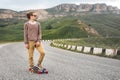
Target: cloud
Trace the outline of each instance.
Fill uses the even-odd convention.
[[[1,0],[0,3],[0,8],[4,8],[11,9],[19,11],[21,10],[36,9],[42,9],[49,8],[55,6],[59,4],[66,3],[73,3],[77,4],[84,3],[91,3],[89,4],[93,3],[91,4],[98,3],[105,3],[109,5],[111,5],[118,6],[120,9],[120,4],[119,6],[120,0],[68,0],[70,1],[66,0]]]

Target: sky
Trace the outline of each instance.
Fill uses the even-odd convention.
[[[65,3],[76,4],[78,5],[82,3],[94,4],[97,3],[107,3],[105,4],[110,5],[118,7],[120,10],[120,0],[1,0],[0,3],[0,9],[10,9],[18,11],[28,10],[33,9],[44,9],[53,7],[57,5]]]

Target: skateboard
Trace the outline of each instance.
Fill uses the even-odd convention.
[[[32,67],[34,68],[29,68],[29,70],[31,73],[44,74],[48,74],[48,70],[44,68],[40,69],[36,66]]]

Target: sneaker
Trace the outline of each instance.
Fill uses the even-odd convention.
[[[38,65],[36,66],[40,69],[44,68],[40,65]]]
[[[33,72],[34,71],[32,67],[30,67],[29,70],[32,74]]]

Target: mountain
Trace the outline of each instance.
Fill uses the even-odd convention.
[[[0,19],[9,18],[13,18],[17,16],[18,16],[17,12],[12,10],[6,9],[0,9]]]
[[[49,9],[48,8],[48,12],[50,10],[53,12],[98,12],[96,13],[105,12],[109,12],[113,11],[111,12],[115,11],[119,11],[120,10],[116,7],[108,6],[107,5],[103,3],[104,4],[98,4],[100,3],[96,4],[82,4],[78,5],[74,4],[62,4]]]
[[[21,19],[26,19],[26,15],[27,13],[33,11],[31,12],[36,12],[39,16],[38,15],[38,19],[44,19],[48,18],[48,12],[45,10],[41,9],[35,10],[31,10],[21,11],[19,12],[7,9],[0,9],[0,19],[4,19],[9,18],[10,19],[14,18]]]
[[[119,9],[116,7],[109,6],[103,3],[104,4],[98,4],[100,3],[96,4],[82,4],[78,5],[74,4],[63,4],[56,6],[52,8],[47,9],[47,10],[49,13],[54,14],[54,16],[58,17],[59,16],[73,15],[76,16],[84,14],[92,13],[93,14],[120,14],[120,9]]]
[[[14,41],[23,40],[23,25],[26,20],[26,13],[30,12],[32,11],[37,13],[38,14],[38,18],[41,24],[42,28],[43,39],[48,39],[67,38],[75,38],[88,37],[92,37],[97,36],[97,37],[101,36],[106,37],[120,37],[120,11],[118,8],[106,5],[107,4],[82,4],[78,5],[72,4],[63,4],[47,9],[28,10],[22,11],[17,12],[17,11],[6,9],[0,9],[0,41]]]
[[[120,14],[120,9],[116,8],[118,7],[109,6],[103,3],[104,4],[99,4],[99,3],[97,4],[82,4],[78,5],[74,4],[61,4],[57,6],[51,8],[45,9],[29,10],[21,11],[19,12],[7,9],[0,9],[0,19],[13,18],[22,19],[26,19],[26,13],[31,12],[29,11],[33,11],[37,13],[38,13],[38,19],[43,20],[43,19],[47,19],[53,17],[63,17],[68,15],[79,16],[77,15],[88,14]]]

